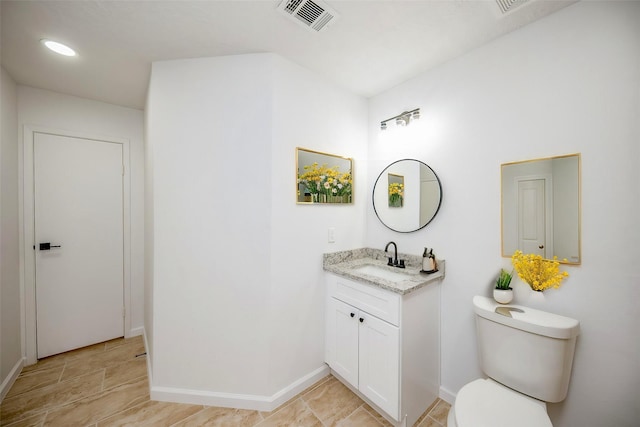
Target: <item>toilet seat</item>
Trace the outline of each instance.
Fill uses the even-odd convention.
[[[464,386],[458,393],[452,408],[454,412],[457,427],[553,427],[547,414],[545,403],[516,392],[490,379],[478,379]]]

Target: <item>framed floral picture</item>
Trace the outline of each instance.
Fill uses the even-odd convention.
[[[353,203],[353,159],[345,157],[297,147],[296,152],[296,203],[301,204],[348,204]]]
[[[388,193],[389,207],[403,207],[404,201],[404,177],[405,176],[391,173],[388,173]]]

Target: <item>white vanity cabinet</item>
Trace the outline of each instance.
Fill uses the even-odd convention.
[[[367,397],[374,403],[390,415],[398,414],[399,396],[398,390],[399,370],[398,362],[399,356],[399,328],[383,321],[357,308],[332,297],[328,303],[329,326],[327,343],[332,347],[328,352],[330,359],[326,361],[337,374]]]
[[[405,295],[331,274],[327,272],[326,333],[325,360],[335,375],[399,426],[411,426],[437,397],[439,390],[439,283],[430,284]]]

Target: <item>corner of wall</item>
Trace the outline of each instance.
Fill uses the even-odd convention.
[[[21,372],[25,362],[25,358],[20,358],[0,385],[0,403],[1,403],[15,382]]]
[[[19,186],[20,180],[18,126],[18,106],[17,85],[5,69],[0,67],[0,131],[0,171],[2,175],[0,193],[0,264],[0,341],[0,379],[3,387],[12,385],[23,364],[23,337],[20,262],[20,243]]]
[[[439,392],[439,398],[445,401],[451,405],[455,402],[456,395],[457,394],[452,392],[446,388],[441,386]]]

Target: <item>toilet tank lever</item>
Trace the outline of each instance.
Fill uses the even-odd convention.
[[[495,313],[508,317],[514,317],[511,315],[511,311],[520,313],[524,313],[524,310],[517,308],[513,307],[509,307],[499,306],[501,307],[496,307],[495,312]]]

